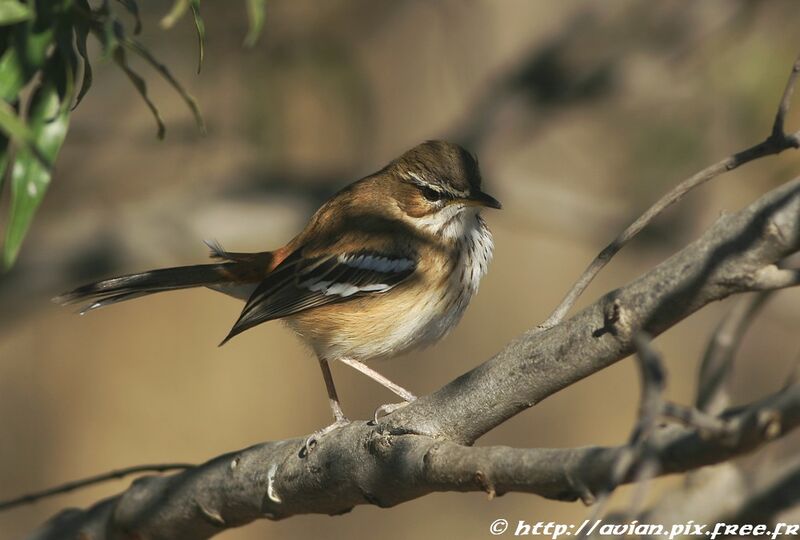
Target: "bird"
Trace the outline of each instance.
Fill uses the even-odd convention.
[[[306,448],[313,447],[322,436],[350,422],[342,409],[330,369],[330,362],[340,362],[354,368],[399,396],[402,402],[379,406],[374,415],[389,414],[415,400],[416,396],[369,367],[366,361],[391,357],[438,341],[457,325],[486,272],[493,255],[493,238],[480,212],[484,208],[500,209],[502,203],[482,190],[478,158],[457,144],[432,140],[413,147],[375,173],[351,183],[333,195],[313,215],[305,228],[285,245],[275,250],[252,253],[228,252],[215,242],[208,242],[213,263],[152,270],[105,279],[76,288],[52,299],[62,305],[87,302],[80,314],[159,292],[203,286],[245,301],[243,310],[220,346],[241,333],[267,321],[281,319],[313,349],[321,369],[334,421],[307,439]]]

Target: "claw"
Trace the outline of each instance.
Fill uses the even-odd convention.
[[[407,406],[413,400],[396,403],[384,404],[378,407],[375,411],[373,417],[373,423],[377,424],[380,418],[387,416],[392,413]]]
[[[331,432],[350,423],[351,422],[345,417],[338,419],[335,422],[324,428],[315,432],[307,438],[300,452],[300,457],[307,457],[310,453],[317,445],[320,439]]]

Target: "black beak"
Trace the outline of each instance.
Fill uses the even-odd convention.
[[[478,192],[472,194],[468,200],[468,204],[478,206],[482,206],[495,209],[501,209],[502,207],[501,203],[493,197],[483,192]]]

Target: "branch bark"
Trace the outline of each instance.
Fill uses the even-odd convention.
[[[215,458],[204,464],[172,476],[140,478],[127,491],[84,510],[69,510],[56,516],[31,537],[38,540],[83,534],[82,538],[204,538],[260,518],[279,519],[306,513],[342,514],[358,504],[393,505],[436,491],[524,491],[554,498],[592,500],[598,486],[606,485],[620,448],[547,449],[471,448],[476,439],[497,425],[569,385],[628,356],[634,350],[634,338],[640,331],[656,336],[705,305],[735,293],[794,284],[792,279],[763,280],[765,270],[800,249],[800,179],[775,189],[740,212],[721,217],[702,237],[630,284],[609,293],[573,317],[544,332],[533,329],[515,340],[496,356],[437,391],[382,419],[377,425],[359,421],[327,435],[305,459],[297,455],[305,438],[266,443]],[[660,454],[661,473],[680,472],[723,460],[747,451],[796,426],[800,419],[800,391],[796,386],[748,408],[728,412],[728,419],[738,427],[734,439],[704,437],[691,427],[673,427],[654,433],[650,443]]]

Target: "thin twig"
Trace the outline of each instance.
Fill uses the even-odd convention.
[[[793,67],[784,90],[776,115],[773,125],[772,138],[779,139],[785,137],[785,120],[791,105],[792,96],[800,70],[800,55],[794,62]]]
[[[737,428],[741,430],[743,426],[736,426],[722,418],[710,415],[692,407],[688,407],[664,400],[666,373],[661,356],[652,346],[651,336],[644,332],[639,332],[633,337],[641,380],[641,396],[638,417],[627,444],[621,449],[613,467],[608,483],[597,498],[597,503],[587,520],[596,521],[604,511],[611,495],[618,486],[625,482],[633,482],[636,486],[626,517],[639,514],[639,506],[645,497],[649,480],[659,475],[661,470],[661,463],[650,442],[661,418],[676,420],[685,426],[693,428],[703,437],[715,437],[721,439],[732,434]]]
[[[800,67],[800,55],[794,64],[779,104],[771,133],[765,141],[729,156],[686,179],[662,197],[604,248],[589,265],[561,302],[543,323],[539,325],[539,329],[548,329],[562,321],[568,312],[593,279],[620,250],[655,218],[693,189],[724,173],[735,169],[742,165],[754,160],[779,153],[787,149],[800,147],[800,130],[788,136],[784,130],[785,118],[790,107],[791,97],[796,84]]]
[[[647,440],[655,430],[663,409],[663,393],[666,382],[666,375],[659,355],[650,345],[650,336],[645,333],[639,333],[633,337],[637,352],[636,356],[640,374],[641,394],[637,419],[626,446],[622,448],[614,464],[608,485],[602,490],[592,511],[587,519],[594,522],[603,513],[611,495],[619,485],[632,475],[632,471],[636,468],[635,478],[644,482],[658,472],[658,463],[653,461],[652,455],[645,459],[647,453]],[[586,534],[582,531],[578,538],[585,538]]]
[[[753,321],[771,295],[771,290],[746,296],[738,300],[734,307],[724,317],[715,330],[707,346],[702,360],[698,377],[698,384],[695,402],[695,406],[700,410],[711,413],[717,413],[729,405],[725,384],[731,372],[735,355],[739,348],[747,329]]]
[[[179,470],[184,470],[195,466],[194,464],[182,463],[169,463],[165,464],[147,464],[128,467],[65,483],[48,489],[0,502],[0,511],[36,502],[42,499],[69,492],[77,489],[139,473],[165,472]]]
[[[666,418],[674,420],[684,425],[693,427],[703,434],[710,436],[722,437],[728,434],[732,427],[724,420],[693,407],[688,407],[672,402],[664,402],[662,410],[662,415]]]
[[[753,486],[745,499],[736,511],[730,515],[720,516],[720,520],[729,523],[770,523],[782,512],[796,506],[800,500],[800,460],[794,458],[785,463],[779,465],[775,470],[764,473],[759,470]]]
[[[800,382],[800,354],[797,354],[790,368],[785,381],[783,388],[785,390]]]

